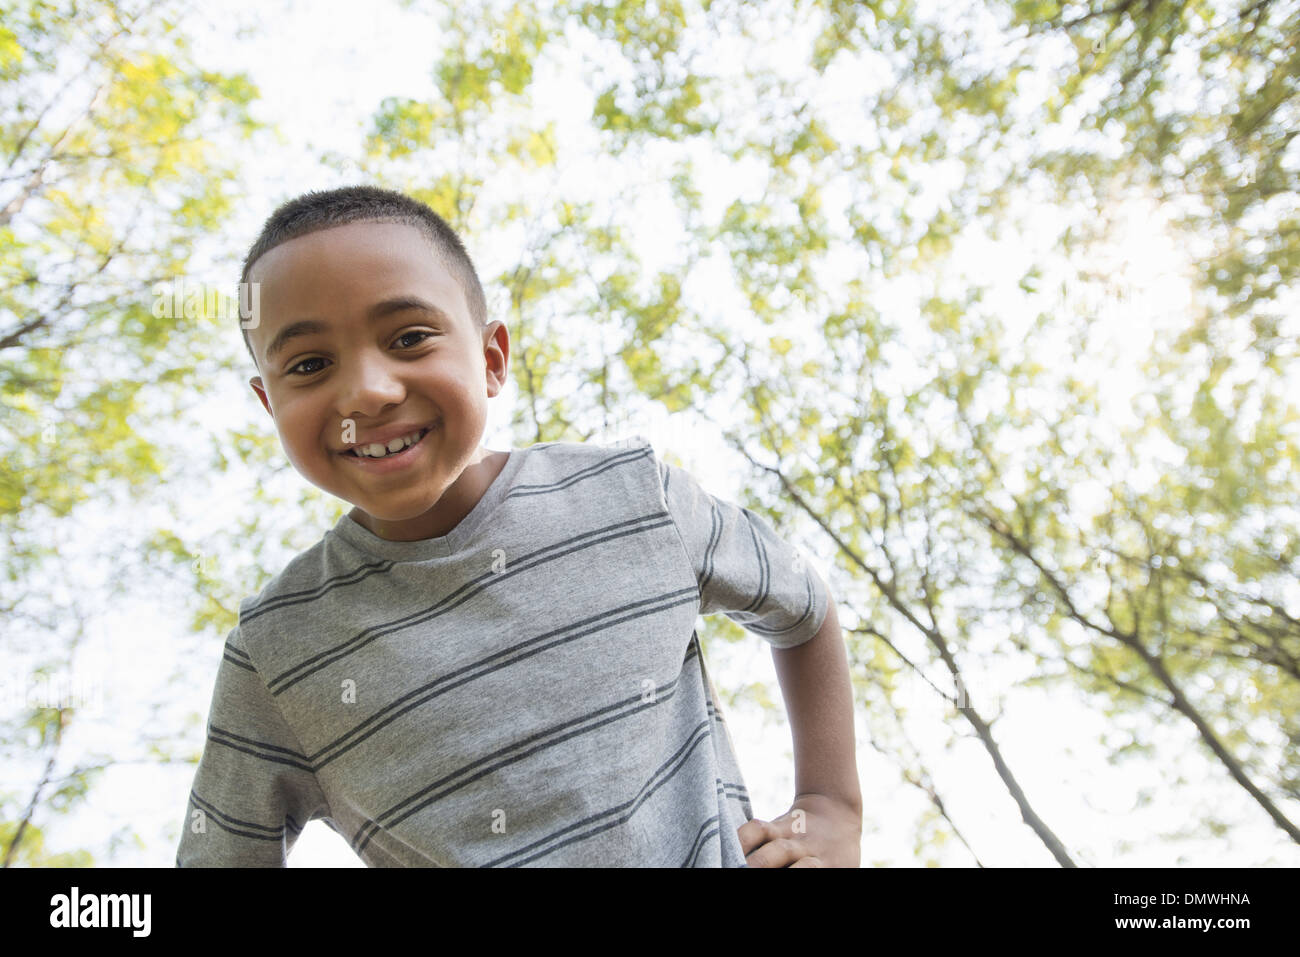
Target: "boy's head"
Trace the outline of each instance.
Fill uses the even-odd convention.
[[[474,322],[483,329],[487,324],[485,296],[473,262],[456,232],[427,205],[402,193],[370,186],[355,186],[320,192],[308,192],[279,206],[267,220],[244,260],[240,278],[241,289],[250,279],[250,273],[256,261],[272,249],[297,237],[323,229],[358,222],[398,222],[413,226],[423,232],[441,266],[452,274],[461,287]],[[258,356],[254,354],[248,331],[241,321],[241,330],[245,344],[255,364],[260,368]]]
[[[421,523],[467,467],[481,460],[480,442],[486,425],[487,401],[504,387],[509,341],[503,322],[486,322],[486,305],[474,268],[457,235],[425,205],[400,194],[367,186],[304,195],[276,209],[247,255],[240,281],[259,284],[257,321],[243,333],[259,372],[249,383],[274,421],[289,460],[311,483],[352,504],[400,538],[405,530],[418,538]],[[419,434],[418,443],[402,451],[400,439]],[[370,457],[383,446],[395,449],[391,457]]]

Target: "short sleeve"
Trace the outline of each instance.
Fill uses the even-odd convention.
[[[769,522],[750,510],[709,495],[684,469],[657,461],[666,506],[677,528],[699,583],[701,614],[721,613],[778,648],[792,648],[812,638],[822,626],[829,604],[829,590],[801,554],[777,534]]]
[[[282,867],[307,821],[330,816],[328,806],[313,770],[247,651],[241,647],[237,625],[227,638],[210,707],[205,747],[193,781],[175,864],[179,867]]]

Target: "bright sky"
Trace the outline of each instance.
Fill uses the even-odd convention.
[[[1197,786],[1173,791],[1161,783],[1150,760],[1110,766],[1096,740],[1117,724],[1068,694],[1019,687],[1024,675],[1005,669],[971,678],[969,691],[987,716],[997,695],[1004,707],[995,731],[1003,752],[1036,809],[1084,864],[1132,866],[1300,864],[1298,851],[1223,772],[1205,777],[1192,730],[1185,723],[1144,730],[1165,768],[1179,763]],[[247,244],[276,203],[301,191],[353,182],[312,161],[317,150],[354,151],[364,123],[386,95],[429,96],[430,51],[439,43],[430,19],[385,2],[365,6],[365,17],[343,0],[285,6],[239,0],[221,11],[261,12],[265,27],[236,42],[201,30],[201,50],[213,68],[250,71],[263,93],[257,112],[284,132],[283,146],[248,156],[251,188],[228,234]],[[220,641],[206,642],[196,654],[178,614],[150,597],[136,596],[107,615],[97,628],[103,672],[112,676],[108,708],[98,724],[86,716],[85,739],[117,754],[129,752],[139,727],[180,727],[183,713],[148,714],[148,705],[170,668],[188,664],[192,693],[187,706],[205,716],[220,655]],[[906,726],[953,818],[987,866],[1051,866],[1051,857],[1024,824],[979,742],[968,736],[946,750],[949,731],[932,694],[916,682],[901,697],[911,713]],[[170,865],[194,768],[115,768],[92,793],[91,807],[48,837],[54,847],[97,841],[127,821],[155,840],[120,850],[111,863]],[[866,810],[863,865],[915,866],[920,860],[912,843],[913,823],[930,803],[918,790],[902,782],[895,764],[870,746],[864,710],[858,707],[859,766]],[[758,817],[774,817],[786,809],[794,790],[788,725],[753,708],[735,708],[726,716]],[[1137,287],[1151,290],[1151,301],[1116,304],[1111,325],[1116,332],[1152,320],[1152,301],[1176,311],[1183,301],[1179,252],[1159,228],[1158,216],[1136,215],[1126,227],[1129,241],[1119,254]],[[712,492],[734,500],[740,464],[717,455],[717,434],[665,418],[637,425],[661,453],[674,451]],[[1002,285],[1008,325],[1015,321],[1014,290],[1030,250],[1048,244],[1055,231],[1045,219],[1042,234],[976,245],[960,255],[968,274]],[[734,688],[762,680],[780,701],[770,654],[760,638],[719,649],[708,663],[716,685]],[[308,826],[290,858],[291,866],[362,866],[342,840],[318,821]],[[544,79],[536,98],[579,134],[589,106],[578,77]],[[1152,836],[1203,817],[1216,808],[1234,822],[1233,840],[1162,842]],[[245,507],[237,478],[204,491],[193,506],[193,521],[219,521]],[[231,426],[231,409],[244,409],[247,421],[272,429],[241,378],[211,404],[214,432]],[[494,402],[485,445],[504,449],[513,388]],[[877,307],[903,316],[915,308],[906,289],[882,289]],[[1141,385],[1135,370],[1115,370],[1116,395],[1132,394]],[[731,185],[720,175],[705,201],[730,201]],[[825,543],[812,562],[826,579],[832,554]],[[970,855],[956,849],[941,858],[952,866],[970,866]],[[197,749],[203,740],[202,722],[185,730]],[[304,547],[319,538],[324,528],[304,527]],[[200,281],[228,282],[224,264]],[[119,667],[123,660],[155,662],[156,669]],[[231,251],[215,246],[203,255],[228,257]],[[735,54],[719,42],[718,57]],[[853,618],[841,607],[842,624]]]

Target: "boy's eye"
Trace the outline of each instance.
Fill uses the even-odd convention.
[[[431,338],[433,333],[417,330],[403,333],[395,342],[400,343],[412,336],[418,336],[422,338],[416,340],[411,346],[418,344],[426,338]]]
[[[322,368],[302,369],[310,363],[325,362],[324,358],[316,357],[303,360],[287,370],[289,375],[308,376],[319,372]],[[400,345],[411,337],[418,337],[403,348],[411,348],[428,338],[432,338],[436,333],[420,330],[415,330],[402,334],[394,343]]]
[[[318,357],[304,360],[289,369],[288,371],[290,375],[309,375],[321,370],[314,369],[298,372],[304,365],[316,362],[324,362],[324,359]]]

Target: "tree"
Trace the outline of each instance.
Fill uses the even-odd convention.
[[[30,686],[71,673],[97,595],[72,590],[59,594],[46,583],[87,581],[76,531],[107,502],[153,493],[184,445],[166,437],[205,387],[195,368],[221,326],[207,303],[187,316],[156,308],[155,288],[185,276],[196,241],[228,215],[233,201],[230,135],[243,139],[256,127],[246,110],[256,92],[245,77],[197,69],[187,40],[176,27],[176,4],[5,2],[0,22],[0,276],[0,439],[4,446],[0,485],[0,534],[5,542],[0,600],[6,615],[6,656],[32,667]],[[96,770],[114,761],[106,755],[69,755],[66,731],[85,702],[59,693],[49,700],[24,693],[19,715],[0,735],[11,772],[32,764],[31,782],[7,775],[0,803],[0,846],[4,864],[91,863],[88,851],[52,856],[43,849],[42,818],[67,811],[87,795]],[[105,540],[99,559],[112,561],[121,575],[130,565],[130,549]],[[158,741],[144,740],[145,761],[167,759]]]
[[[716,431],[716,454],[743,475],[741,502],[828,559],[871,743],[928,802],[915,821],[916,855],[926,863],[1000,863],[963,809],[963,791],[1000,789],[1047,859],[1066,867],[1108,852],[1050,814],[1031,780],[1033,757],[1011,747],[1002,707],[1027,686],[1080,697],[1106,715],[1108,758],[1157,767],[1171,807],[1187,762],[1156,747],[1157,731],[1181,731],[1201,782],[1226,781],[1241,803],[1207,812],[1191,829],[1222,836],[1251,819],[1272,822],[1284,851],[1296,840],[1298,674],[1296,324],[1295,6],[1277,0],[966,4],[931,14],[906,1],[563,3],[437,6],[445,44],[432,57],[437,96],[384,100],[355,159],[331,157],[337,168],[413,192],[464,232],[484,279],[493,315],[511,326],[516,442],[611,439],[655,408]],[[914,732],[942,721],[949,748],[975,746],[988,767],[985,781],[947,779]],[[590,93],[590,122],[573,125],[538,94],[545,76],[576,70]],[[269,573],[254,562],[212,586],[195,628],[231,623],[237,588]],[[1143,243],[1176,251],[1164,277],[1124,257],[1139,226]],[[229,436],[236,455],[271,461],[273,444],[256,431]],[[189,562],[196,546],[174,529],[152,537],[156,551]],[[744,633],[713,619],[701,633],[707,650]],[[324,498],[309,491],[299,505],[324,511]]]
[[[773,481],[764,510],[781,522],[793,504],[835,544],[860,623],[853,631],[893,649],[902,665],[925,677],[937,665],[953,690],[935,688],[975,732],[1022,816],[1059,863],[1071,856],[1022,790],[963,674],[978,662],[1028,655],[1044,681],[1068,677],[1085,693],[1103,692],[1112,711],[1188,721],[1208,753],[1284,832],[1297,836],[1282,800],[1295,793],[1285,742],[1294,742],[1294,602],[1283,597],[1293,560],[1295,409],[1282,398],[1295,369],[1294,338],[1273,301],[1294,292],[1294,170],[1283,158],[1294,134],[1294,10],[1267,5],[1120,4],[1068,19],[1054,5],[1018,4],[927,23],[912,5],[823,2],[798,5],[575,4],[562,10],[624,54],[622,79],[596,91],[593,119],[616,156],[707,148],[735,163],[758,160],[763,192],[707,222],[691,156],[670,181],[692,249],[676,273],[685,276],[706,250],[725,249],[745,314],[762,324],[740,333],[735,314],[707,322],[676,294],[616,310],[641,321],[671,303],[672,329],[710,372],[679,377],[687,400],[703,408],[708,392],[746,403],[750,422],[730,431],[732,445]],[[1100,320],[1078,298],[1116,206],[1140,189],[1181,216],[1173,227],[1190,240],[1196,302],[1170,334],[1155,337],[1145,371],[1156,406],[1146,420],[1120,433],[1102,423],[1104,382],[1038,362],[981,303],[978,281],[965,296],[948,296],[958,243],[1020,226],[1013,198],[1054,182],[1060,218],[1076,220],[1022,277],[1022,308],[1046,303],[1036,284],[1046,270],[1065,271],[1070,300],[1031,327],[1044,355],[1071,343],[1080,357]],[[864,97],[868,131],[836,125],[776,60],[745,56],[744,85],[721,69],[706,36],[791,37],[817,22],[810,64],[820,76],[871,51],[873,69],[888,76]],[[921,280],[928,341],[883,320],[867,289],[906,275]],[[1140,495],[1128,469],[1150,459],[1157,432],[1203,471],[1165,471],[1149,495]],[[673,372],[634,349],[619,352],[631,390],[663,399]],[[1181,541],[1202,555],[1189,574],[1180,573],[1175,536],[1149,533],[1194,502],[1201,519],[1185,523]],[[1256,691],[1250,711],[1234,709],[1233,697],[1190,690],[1192,676]],[[847,249],[867,274],[827,286],[817,272]],[[1113,490],[1113,503],[1090,516],[1069,494],[1088,482]],[[915,215],[908,205],[941,170],[954,184]],[[889,636],[897,627],[924,637],[927,657],[915,662]],[[1171,111],[1159,96],[1165,83],[1198,92],[1200,101]],[[1114,601],[1084,612],[1074,594],[1105,582]],[[925,371],[907,388],[890,367],[910,354]],[[1191,409],[1175,400],[1188,375],[1203,377]],[[1120,150],[1085,139],[1090,129],[1123,134]],[[1244,317],[1255,331],[1246,353],[1229,330]],[[767,348],[748,349],[737,341],[767,326]],[[1236,414],[1220,411],[1221,397],[1235,382]],[[1232,569],[1211,596],[1210,565]],[[1180,48],[1196,51],[1192,67],[1174,65]],[[1046,95],[1027,89],[1035,73],[1048,79]],[[651,352],[667,352],[665,335],[646,343]],[[983,573],[983,590],[968,588],[973,569]],[[1058,130],[1069,148],[1043,147]],[[855,661],[877,660],[859,641]],[[1083,645],[1073,625],[1093,632]]]

